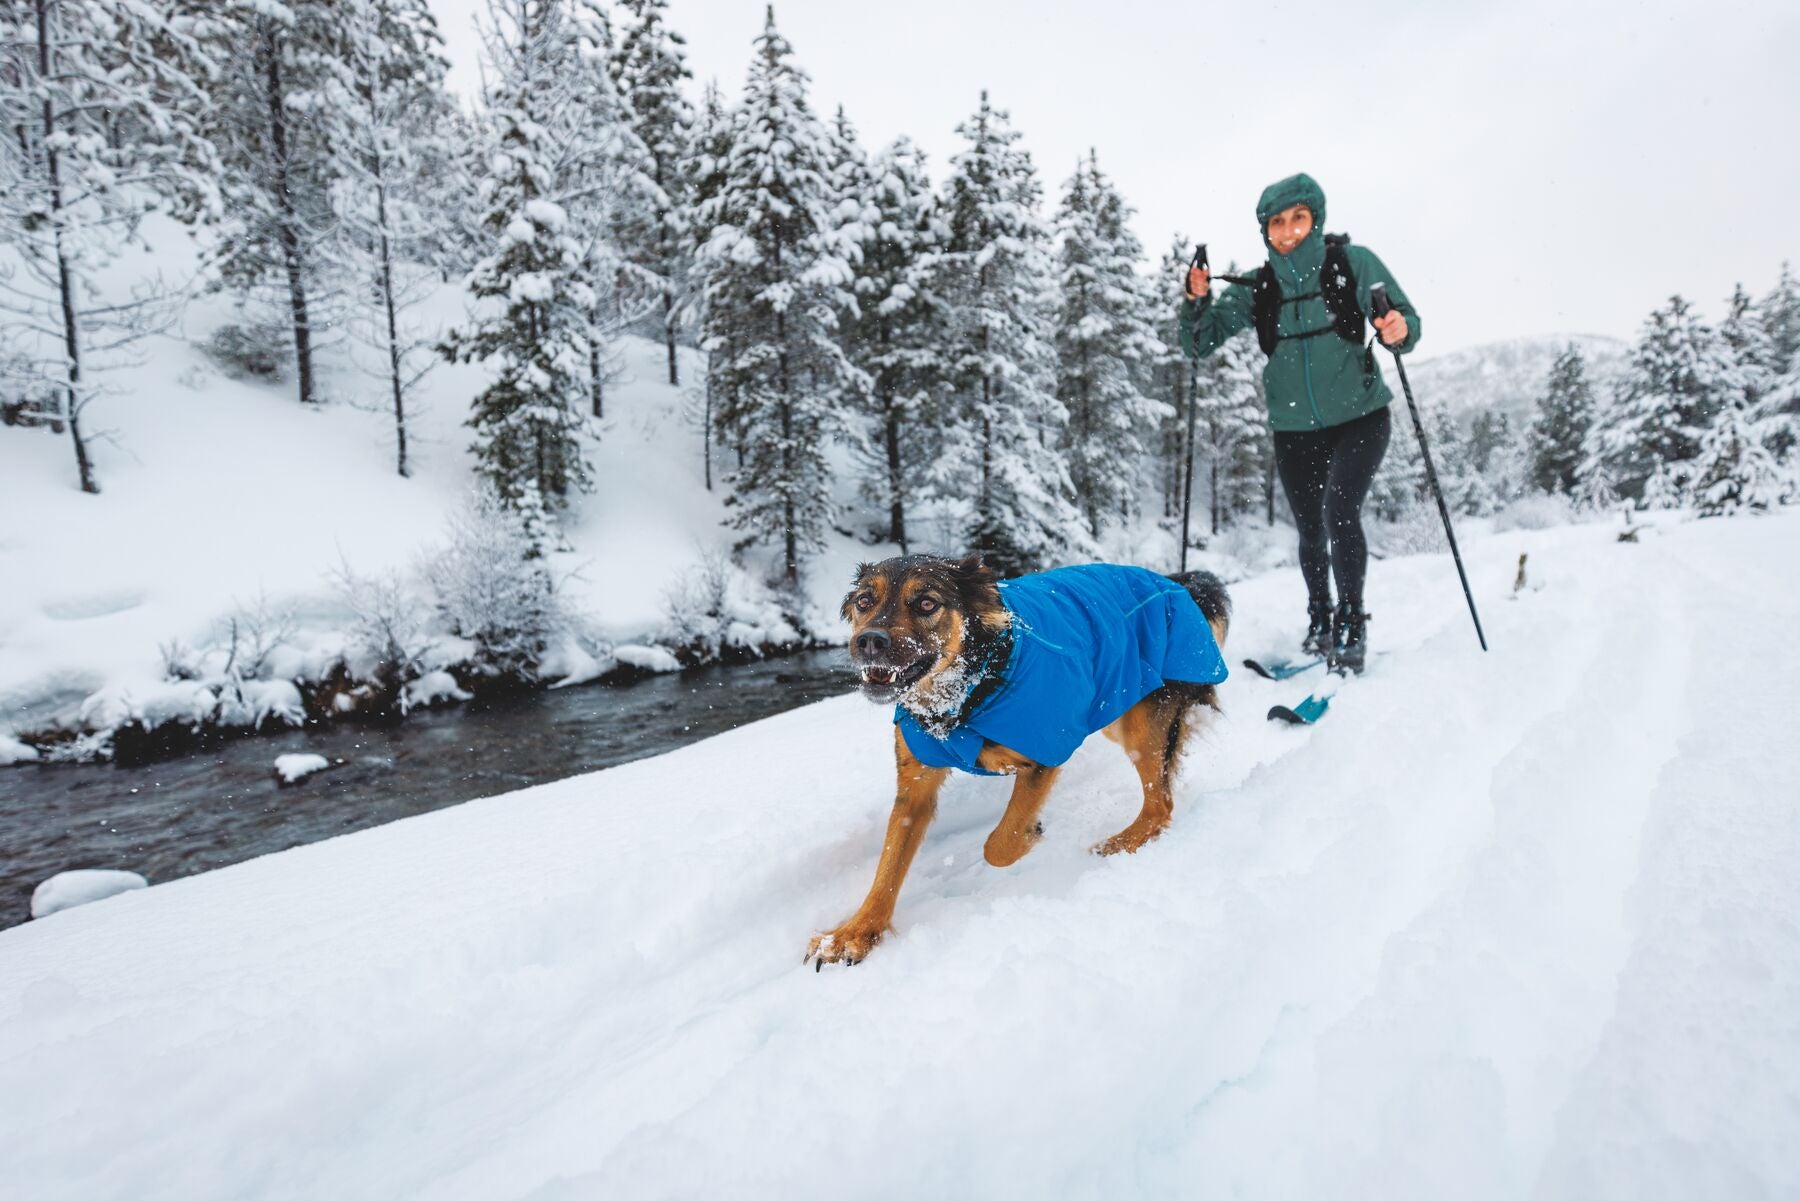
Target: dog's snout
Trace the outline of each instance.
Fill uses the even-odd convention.
[[[883,653],[892,645],[892,637],[885,630],[870,628],[858,634],[855,640],[855,649],[860,655],[871,656]]]

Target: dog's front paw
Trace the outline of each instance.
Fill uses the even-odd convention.
[[[803,963],[811,962],[818,971],[827,962],[841,962],[852,966],[864,959],[879,942],[884,932],[882,928],[871,928],[852,923],[848,923],[833,931],[813,935]]]

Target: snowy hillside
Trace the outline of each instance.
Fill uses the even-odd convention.
[[[64,439],[45,429],[0,426],[0,692],[0,728],[30,729],[95,695],[147,697],[163,680],[162,646],[173,641],[198,650],[217,643],[231,617],[259,606],[296,617],[295,653],[314,658],[336,652],[351,618],[332,576],[345,564],[360,574],[412,573],[422,555],[445,542],[449,521],[474,488],[464,418],[486,375],[477,367],[441,365],[426,379],[411,425],[413,479],[394,473],[392,415],[382,410],[381,382],[354,367],[342,346],[322,359],[323,406],[298,405],[290,383],[231,378],[202,349],[218,324],[233,318],[234,301],[221,295],[192,303],[179,329],[150,341],[144,365],[119,375],[88,417],[108,436],[93,445],[102,495],[79,493]],[[576,501],[564,524],[571,550],[556,564],[565,597],[592,636],[588,649],[654,638],[665,621],[665,593],[708,554],[732,543],[721,492],[704,488],[701,432],[691,396],[667,384],[661,346],[630,336],[620,340],[608,411],[592,450],[597,488]],[[835,535],[815,577],[818,607],[834,611],[847,567],[865,548]],[[453,284],[429,296],[420,318],[446,329],[465,317],[468,296]],[[169,226],[157,234],[156,263],[179,270],[186,265],[186,235]],[[684,351],[686,378],[700,380],[700,356]],[[126,280],[145,262],[134,258],[119,268]]]
[[[1487,344],[1438,356],[1431,355],[1428,349],[1416,361],[1408,359],[1407,370],[1419,401],[1446,407],[1465,431],[1477,415],[1486,412],[1505,413],[1513,430],[1521,431],[1529,426],[1557,355],[1572,344],[1581,350],[1595,397],[1609,397],[1613,381],[1625,368],[1630,347],[1617,339],[1588,335],[1575,335],[1564,337],[1530,338]],[[1397,377],[1389,380],[1398,392]]]
[[[1800,1113],[1800,821],[1792,786],[1800,761],[1784,692],[1800,667],[1790,628],[1800,573],[1800,517],[1655,525],[1633,546],[1599,525],[1468,539],[1492,654],[1477,650],[1447,558],[1429,556],[1378,563],[1369,584],[1378,660],[1312,731],[1270,726],[1261,712],[1305,690],[1234,675],[1222,690],[1228,715],[1192,747],[1172,829],[1138,856],[1101,861],[1083,850],[1138,809],[1131,768],[1103,739],[1080,751],[1048,805],[1044,843],[1008,871],[980,861],[1007,785],[958,777],[898,906],[897,932],[857,970],[802,970],[807,935],[845,917],[869,883],[891,789],[889,714],[852,696],[794,711],[657,759],[463,806],[96,903],[0,934],[0,1075],[15,1103],[0,1138],[10,1189],[33,1198],[472,1198],[851,1197],[1742,1198],[1800,1193],[1795,1114]],[[1282,648],[1294,634],[1295,580],[1278,574],[1238,585],[1230,657]],[[1530,552],[1527,589],[1510,598],[1518,553]]]

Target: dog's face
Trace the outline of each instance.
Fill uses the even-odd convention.
[[[854,585],[843,602],[842,614],[851,623],[851,657],[865,697],[879,703],[891,703],[913,690],[929,686],[938,674],[954,668],[975,634],[999,629],[1007,617],[998,592],[996,574],[973,555],[961,560],[915,555],[860,565]]]

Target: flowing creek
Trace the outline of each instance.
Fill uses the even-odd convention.
[[[28,921],[32,888],[58,871],[77,868],[121,868],[137,872],[156,884],[409,816],[666,752],[757,719],[853,690],[855,683],[842,647],[743,665],[714,667],[652,677],[624,686],[594,686],[536,693],[499,703],[416,714],[389,729],[342,725],[238,739],[188,757],[130,768],[107,765],[33,766],[0,769],[0,928]],[[334,765],[294,786],[279,788],[272,772],[277,755],[315,752]]]

